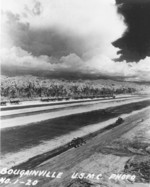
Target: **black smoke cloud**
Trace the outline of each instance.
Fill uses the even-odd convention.
[[[122,37],[113,43],[114,46],[120,48],[119,54],[121,54],[120,58],[116,60],[120,61],[125,60],[126,60],[130,62],[136,61],[137,63],[140,59],[144,59],[146,56],[150,56],[150,0],[116,0],[116,2],[118,6],[118,12],[124,16],[126,24],[127,24],[128,28],[123,37]]]

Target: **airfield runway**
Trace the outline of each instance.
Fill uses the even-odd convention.
[[[150,101],[148,97],[134,96],[127,97],[121,97],[114,99],[109,99],[102,100],[102,99],[91,101],[93,100],[88,101],[88,100],[81,102],[75,102],[59,103],[54,105],[50,103],[37,105],[21,105],[8,107],[2,107],[1,116],[1,142],[2,144],[1,149],[2,163],[1,167],[10,167],[28,160],[28,159],[45,152],[50,151],[70,141],[74,138],[78,136],[83,136],[98,130],[107,126],[111,123],[115,121],[119,116],[125,115],[129,115],[134,112],[137,112],[142,109],[150,105]],[[106,109],[106,113],[102,112]]]

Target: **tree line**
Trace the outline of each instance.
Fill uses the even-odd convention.
[[[54,80],[26,79],[28,80],[20,79],[10,79],[12,78],[6,79],[6,78],[1,81],[1,88],[0,93],[1,91],[1,97],[9,99],[14,98],[24,98],[28,99],[48,97],[67,97],[71,98],[78,97],[95,97],[101,95],[113,94],[117,94],[132,93],[136,91],[136,89],[131,87],[122,87],[124,86],[116,87],[116,86],[112,84],[111,86],[103,86],[99,84],[94,84],[90,81],[70,81],[58,80]]]

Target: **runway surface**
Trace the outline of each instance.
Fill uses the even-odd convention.
[[[68,142],[73,138],[78,136],[82,136],[98,130],[108,125],[113,122],[121,115],[129,115],[133,112],[137,112],[141,110],[150,105],[150,101],[148,97],[143,98],[143,97],[136,96],[134,97],[129,97],[123,98],[93,101],[80,103],[76,103],[64,104],[52,106],[44,106],[36,108],[35,107],[27,109],[21,108],[23,109],[5,110],[1,112],[2,121],[1,128],[1,140],[2,144],[1,148],[2,160],[2,166],[12,166],[22,162],[37,155],[54,149]]]

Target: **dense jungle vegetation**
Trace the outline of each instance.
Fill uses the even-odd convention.
[[[1,79],[1,88],[0,90],[2,99],[20,98],[21,99],[32,99],[44,97],[67,97],[71,98],[78,97],[95,97],[99,95],[110,94],[120,94],[133,93],[140,89],[142,90],[143,88],[144,87],[136,84],[137,83],[123,82],[108,80],[68,80],[48,79],[31,76],[24,76],[10,77],[2,76]]]

